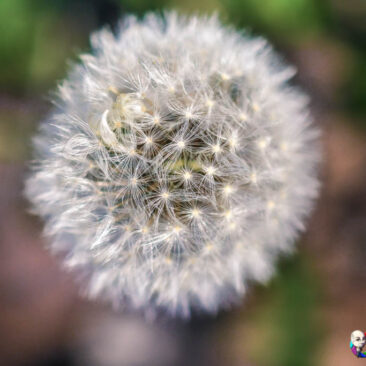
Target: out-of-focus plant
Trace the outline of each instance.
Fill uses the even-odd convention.
[[[265,0],[261,1],[253,0],[221,0],[231,20],[242,26],[249,24],[258,31],[264,32],[278,39],[282,42],[286,40],[291,41],[298,40],[301,38],[313,35],[324,28],[321,1],[311,0]]]
[[[0,27],[2,35],[0,38],[0,79],[2,88],[13,89],[18,89],[22,87],[28,75],[28,68],[32,50],[34,25],[32,21],[32,15],[31,3],[26,0],[2,0],[0,3]]]

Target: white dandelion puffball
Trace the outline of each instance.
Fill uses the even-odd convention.
[[[55,109],[43,124],[34,140],[37,155],[26,183],[26,194],[34,209],[45,221],[45,234],[49,237],[51,250],[63,254],[65,265],[88,274],[87,296],[106,299],[115,304],[152,311],[161,309],[173,315],[188,316],[192,309],[212,312],[237,300],[245,292],[248,281],[265,282],[273,272],[273,264],[280,253],[290,251],[317,194],[318,184],[316,171],[318,159],[317,130],[311,127],[306,96],[286,83],[295,71],[284,65],[265,40],[251,37],[220,25],[216,17],[182,17],[172,12],[162,17],[149,13],[141,22],[130,16],[120,25],[116,35],[105,29],[91,36],[92,53],[84,55],[59,88],[59,97]]]

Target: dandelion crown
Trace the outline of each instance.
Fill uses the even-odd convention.
[[[290,250],[316,197],[318,185],[316,170],[318,155],[316,147],[317,131],[310,126],[306,96],[286,83],[295,71],[283,64],[265,40],[247,36],[221,26],[216,18],[182,17],[168,12],[163,19],[150,13],[141,23],[131,16],[121,24],[116,35],[106,29],[91,35],[92,53],[81,56],[81,63],[73,68],[67,79],[60,85],[57,105],[34,139],[36,158],[26,184],[26,194],[34,209],[45,221],[45,231],[53,251],[63,253],[65,266],[88,273],[87,292],[90,297],[100,297],[116,304],[151,310],[162,308],[173,315],[188,316],[192,308],[212,312],[236,300],[245,292],[248,281],[266,281],[273,271],[273,265],[278,254]]]

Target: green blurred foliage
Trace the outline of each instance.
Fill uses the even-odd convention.
[[[271,36],[279,39],[283,42],[289,40],[294,41],[304,37],[313,35],[318,33],[324,29],[321,7],[319,6],[322,1],[316,0],[255,0],[222,0],[229,14],[230,20],[241,26],[245,27],[249,25],[256,31],[271,34]]]
[[[0,27],[2,36],[0,38],[0,52],[1,56],[0,61],[0,77],[1,85],[9,86],[13,89],[17,89],[20,85],[24,84],[24,80],[26,79],[32,50],[33,36],[36,15],[33,10],[29,1],[25,0],[2,0],[0,3]]]
[[[144,0],[117,0],[121,7],[125,12],[130,12],[138,15],[141,16],[148,11],[160,11],[169,7],[171,1],[169,0],[152,0],[148,1]]]
[[[321,288],[318,277],[309,260],[303,255],[297,255],[288,259],[284,259],[280,265],[278,273],[267,289],[258,295],[262,299],[251,315],[251,322],[255,328],[254,339],[260,338],[261,342],[253,342],[250,351],[250,357],[256,365],[265,366],[310,366],[315,364],[318,356],[318,347],[321,343],[323,332],[317,311],[321,298],[320,294]]]
[[[1,89],[14,94],[29,94],[33,96],[46,90],[55,85],[56,81],[64,76],[67,63],[65,61],[72,56],[77,45],[87,40],[86,32],[79,32],[79,27],[74,26],[78,24],[65,14],[60,14],[51,7],[42,7],[42,1],[16,0],[1,0],[0,5],[0,22],[3,35],[0,38],[0,54],[2,55],[0,63],[1,70],[0,75],[0,81]]]

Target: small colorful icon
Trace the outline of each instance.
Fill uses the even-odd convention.
[[[351,338],[350,347],[352,352],[356,357],[361,358],[366,358],[366,353],[361,352],[366,343],[366,334],[360,330],[356,330],[351,333]]]

